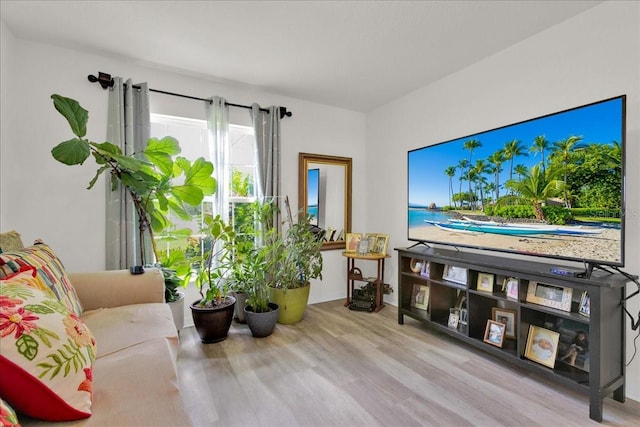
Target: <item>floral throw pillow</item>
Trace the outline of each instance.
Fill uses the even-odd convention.
[[[14,410],[4,400],[0,399],[0,426],[5,427],[20,427],[19,422]]]
[[[0,395],[19,412],[32,417],[50,421],[69,421],[88,417],[91,413],[92,395],[92,365],[96,352],[95,340],[90,331],[78,316],[55,298],[51,291],[36,288],[37,280],[29,270],[0,281]]]
[[[8,277],[16,273],[29,266],[34,267],[38,273],[37,278],[39,282],[38,287],[47,287],[54,293],[58,300],[64,304],[79,317],[82,313],[82,308],[74,288],[71,284],[63,265],[58,257],[48,245],[41,243],[21,249],[0,254],[0,279]]]

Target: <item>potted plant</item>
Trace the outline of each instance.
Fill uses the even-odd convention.
[[[269,299],[280,307],[278,318],[278,323],[285,324],[295,324],[303,318],[308,301],[311,279],[322,279],[323,258],[320,249],[323,241],[313,231],[310,221],[311,216],[299,214],[295,220],[291,217],[287,198],[285,204],[289,213],[287,220],[283,222],[283,230],[266,234],[266,246],[270,252],[273,276],[269,282]]]
[[[53,157],[58,161],[67,165],[81,165],[92,155],[98,167],[96,174],[89,184],[88,189],[92,188],[103,173],[108,173],[113,191],[122,185],[131,197],[137,217],[139,241],[144,241],[145,233],[152,244],[153,254],[146,253],[144,245],[140,245],[140,261],[142,265],[161,263],[155,236],[168,228],[170,224],[169,216],[170,212],[185,220],[192,219],[185,206],[199,206],[205,196],[215,194],[217,182],[212,176],[213,164],[201,157],[192,162],[178,155],[181,151],[178,141],[171,137],[149,139],[146,148],[140,153],[125,156],[119,147],[109,142],[97,143],[85,138],[88,119],[88,112],[75,100],[54,94],[52,98],[56,109],[68,122],[75,137],[60,143],[51,150]],[[165,271],[167,302],[173,301],[179,294],[176,290],[178,282],[170,271]],[[185,229],[172,231],[173,235],[190,235],[192,230]],[[164,260],[170,264],[164,266],[170,270],[174,270],[174,260]]]
[[[195,282],[201,298],[190,304],[194,325],[203,343],[214,343],[226,339],[232,322],[236,300],[233,296],[228,295],[230,275],[234,261],[232,260],[234,233],[232,226],[225,223],[220,216],[205,215],[203,231],[206,237],[208,249],[203,250],[201,257],[197,261],[197,270]]]
[[[277,231],[271,226],[274,210],[274,204],[255,202],[252,205],[247,205],[242,217],[237,223],[240,236],[236,239],[234,251],[235,262],[233,266],[234,274],[234,282],[237,288],[242,289],[246,297],[246,304],[243,309],[246,321],[254,337],[266,337],[272,333],[277,321],[279,309],[278,305],[269,301],[268,287],[275,276],[272,271],[277,267],[272,247],[269,242],[273,241]]]
[[[246,258],[241,267],[243,271],[243,277],[247,298],[244,309],[246,321],[253,336],[259,338],[271,335],[275,327],[278,318],[279,306],[275,303],[269,301],[269,294],[268,287],[271,267],[268,261],[269,259],[268,248],[264,247],[256,247],[251,252],[251,256]]]

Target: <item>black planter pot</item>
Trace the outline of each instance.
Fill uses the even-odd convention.
[[[202,343],[214,343],[222,341],[227,338],[232,321],[236,302],[235,298],[227,295],[226,300],[227,304],[220,308],[204,308],[197,306],[199,300],[194,302],[190,306],[195,327],[197,331]]]
[[[268,303],[272,311],[261,313],[254,313],[252,306],[246,306],[244,310],[247,323],[251,332],[253,337],[260,338],[271,335],[277,322],[279,310],[279,306],[274,303]]]

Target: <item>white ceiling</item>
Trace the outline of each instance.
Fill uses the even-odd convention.
[[[0,17],[16,37],[124,59],[140,64],[213,80],[248,84],[269,92],[358,111],[366,112],[468,66],[584,11],[603,1],[563,1],[318,1],[0,1]],[[119,70],[95,70],[116,74]]]

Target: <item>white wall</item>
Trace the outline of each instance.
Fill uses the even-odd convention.
[[[618,95],[627,93],[627,189],[626,272],[640,274],[640,244],[637,238],[640,233],[640,111],[640,2],[607,2],[465,69],[382,107],[367,116],[367,141],[366,164],[376,167],[367,167],[367,229],[391,233],[391,247],[403,247],[409,244],[406,238],[406,167],[408,150],[452,139]],[[636,355],[627,372],[627,393],[630,398],[640,401],[640,355]],[[397,257],[395,252],[386,269],[387,281],[397,288]],[[630,330],[627,322],[627,361],[634,350],[632,338],[639,332]],[[634,316],[640,311],[640,297],[636,298],[627,305]],[[397,293],[386,298],[393,304],[397,304]],[[628,288],[628,294],[635,289],[635,285]]]
[[[104,268],[104,192],[99,188],[85,189],[96,170],[88,162],[87,167],[69,167],[58,163],[51,157],[50,148],[72,136],[64,119],[54,109],[50,95],[56,93],[77,99],[90,114],[88,137],[99,142],[106,138],[107,92],[87,81],[87,75],[100,71],[131,78],[136,82],[147,81],[150,87],[199,97],[224,96],[231,102],[243,104],[283,105],[293,112],[293,117],[282,120],[282,189],[290,198],[291,205],[297,209],[297,152],[303,152],[350,157],[354,157],[354,222],[356,227],[364,212],[364,163],[360,154],[364,151],[364,114],[262,92],[250,87],[234,86],[147,68],[134,63],[16,39],[2,23],[2,75],[2,103],[1,118],[2,124],[0,184],[0,230],[17,229],[27,244],[40,237],[51,245],[70,271],[88,271]],[[324,252],[324,281],[312,285],[311,303],[345,297],[344,260],[338,251]],[[151,110],[155,113],[200,118],[204,118],[204,103],[151,93]],[[231,108],[231,116],[250,124],[247,110]]]

